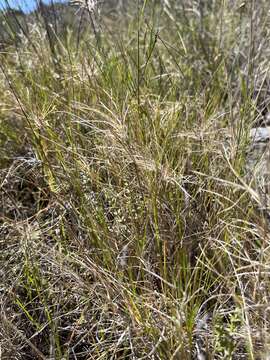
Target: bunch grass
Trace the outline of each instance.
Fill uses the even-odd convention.
[[[245,2],[217,1],[149,1],[123,6],[125,13],[108,14],[96,11],[82,32],[68,29],[60,34],[48,23],[44,12],[13,42],[7,44],[1,53],[0,108],[1,201],[0,205],[1,261],[1,348],[3,359],[262,359],[269,357],[269,225],[265,214],[263,201],[252,177],[247,177],[246,158],[250,144],[249,131],[258,117],[253,95],[256,85],[268,76],[269,5],[267,0]]]

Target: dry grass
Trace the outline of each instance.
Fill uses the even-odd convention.
[[[74,31],[52,37],[41,22],[29,26],[29,33],[21,36],[20,44],[11,45],[1,53],[0,98],[0,165],[1,303],[1,355],[4,359],[266,359],[269,355],[269,225],[261,210],[263,204],[253,179],[246,175],[246,154],[249,148],[249,129],[260,117],[254,102],[254,91],[268,76],[269,43],[269,6],[266,0],[245,2],[213,1],[201,6],[195,1],[148,1],[128,10],[129,26],[120,14],[118,20],[103,16],[89,23],[89,29],[78,37]]]

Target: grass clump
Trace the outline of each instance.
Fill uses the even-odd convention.
[[[111,13],[105,8],[80,9],[83,19],[83,33],[80,26],[57,33],[46,17],[45,6],[15,43],[7,43],[1,53],[0,147],[1,157],[1,203],[0,207],[1,257],[1,348],[3,359],[252,359],[267,358],[269,323],[267,314],[269,305],[269,231],[262,198],[252,178],[247,176],[246,159],[249,146],[249,130],[261,117],[254,98],[255,87],[261,89],[267,78],[269,4],[267,0],[249,3],[177,1],[147,1],[120,5]],[[62,11],[70,11],[67,4]]]

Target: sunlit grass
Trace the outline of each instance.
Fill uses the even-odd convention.
[[[121,14],[106,15],[93,13],[87,29],[81,34],[66,29],[65,34],[49,33],[41,22],[29,25],[29,32],[21,37],[19,43],[8,45],[1,54],[0,144],[1,166],[1,257],[3,280],[1,287],[1,349],[5,359],[186,359],[262,358],[268,351],[269,234],[267,222],[262,212],[263,202],[253,179],[247,174],[246,157],[249,147],[249,130],[258,117],[253,94],[255,86],[267,78],[268,2],[262,0],[259,5],[213,1],[202,8],[193,1],[167,2],[146,1],[128,6],[128,24]]]

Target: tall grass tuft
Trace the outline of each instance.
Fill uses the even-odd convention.
[[[250,148],[249,132],[261,115],[256,103],[268,78],[269,40],[269,5],[267,0],[251,1],[145,1],[121,3],[116,1],[103,3],[94,1],[48,6],[41,2],[37,12],[26,15],[27,32],[9,26],[17,14],[1,13],[1,26],[9,36],[9,41],[2,41],[0,57],[0,159],[1,307],[0,311],[1,353],[4,359],[267,359],[269,355],[269,232],[268,211],[256,186],[256,179],[247,172],[247,155]]]

